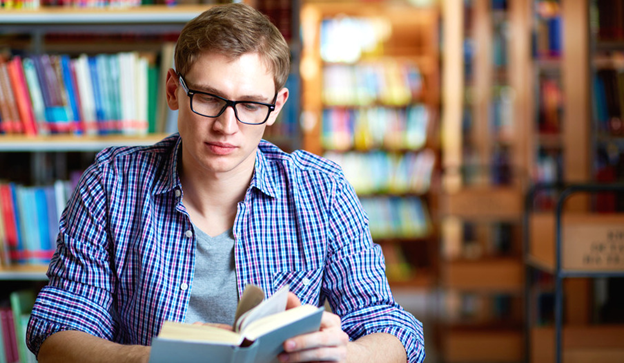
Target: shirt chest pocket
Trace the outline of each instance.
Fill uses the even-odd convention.
[[[285,285],[289,285],[289,290],[295,294],[301,300],[302,304],[309,304],[317,306],[319,305],[320,292],[323,278],[323,268],[317,268],[317,269],[294,271],[282,271],[274,273],[273,280],[273,287],[275,291]]]

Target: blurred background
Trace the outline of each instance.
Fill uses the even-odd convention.
[[[304,149],[337,162],[354,187],[370,219],[371,235],[384,251],[388,279],[398,302],[425,324],[427,362],[624,362],[624,128],[624,2],[620,0],[393,0],[329,1],[247,0],[278,26],[292,49],[292,69],[287,85],[291,96],[277,123],[268,129],[264,137],[287,151]],[[176,114],[166,107],[163,88],[165,71],[172,66],[174,44],[184,24],[216,2],[194,0],[0,0],[0,316],[6,324],[1,325],[0,362],[32,361],[23,344],[24,328],[34,295],[46,281],[45,270],[55,246],[58,218],[79,177],[100,149],[112,145],[151,144],[176,131]]]

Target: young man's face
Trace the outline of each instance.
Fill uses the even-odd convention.
[[[167,98],[170,109],[179,109],[178,122],[178,129],[183,142],[183,164],[185,168],[201,168],[205,172],[217,176],[229,173],[247,173],[253,170],[256,150],[266,127],[272,125],[288,96],[288,90],[284,88],[276,93],[273,77],[256,53],[249,53],[233,60],[219,54],[205,53],[200,56],[187,73],[182,75],[189,89],[213,94],[234,101],[254,101],[272,104],[275,96],[275,111],[271,112],[266,123],[259,125],[247,125],[238,121],[232,107],[227,107],[221,115],[215,118],[209,118],[196,114],[191,110],[189,97],[179,82],[177,74],[170,69],[167,79]]]

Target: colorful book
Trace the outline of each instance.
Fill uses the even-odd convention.
[[[19,358],[16,338],[15,333],[15,329],[13,315],[12,311],[10,307],[2,306],[0,309],[0,325],[2,328],[4,335],[3,345],[6,358],[9,363],[19,362]]]
[[[23,290],[19,291],[15,291],[10,294],[11,307],[13,314],[15,329],[15,333],[17,344],[20,363],[25,363],[36,362],[36,359],[34,355],[26,346],[26,333],[28,322],[35,300],[35,295],[33,291],[29,290]]]
[[[45,110],[45,103],[44,101],[41,87],[34,62],[31,58],[24,58],[22,62],[24,73],[28,87],[33,109],[35,121],[37,125],[37,130],[39,135],[45,135],[49,133],[48,128]]]
[[[39,249],[35,253],[36,262],[45,264],[49,263],[52,256],[53,251],[50,234],[50,220],[48,214],[48,209],[46,193],[44,187],[34,187],[31,192],[33,196],[35,213],[36,214],[39,233],[37,237],[39,241],[38,245]]]
[[[80,100],[81,110],[84,127],[84,131],[86,135],[94,136],[98,134],[96,109],[91,75],[88,55],[83,54],[73,61],[76,73],[77,88]]]
[[[17,209],[15,203],[15,185],[11,183],[9,184],[0,184],[0,200],[2,204],[3,216],[5,227],[6,238],[10,260],[14,263],[24,263],[25,261],[21,237],[21,232],[19,226],[19,215],[16,213]]]
[[[18,134],[22,133],[23,129],[19,115],[17,105],[11,85],[9,73],[7,67],[8,63],[0,63],[0,87],[2,87],[7,109],[8,117],[3,117],[3,121],[4,131],[9,134],[13,133]]]
[[[59,58],[59,64],[62,75],[63,84],[66,96],[67,96],[67,106],[71,112],[70,121],[72,125],[71,128],[74,134],[80,134],[80,112],[77,99],[77,92],[74,86],[75,83],[72,75],[69,56],[65,55],[61,55]]]
[[[37,136],[37,131],[32,106],[23,71],[21,59],[19,56],[15,56],[11,61],[7,63],[7,70],[11,84],[21,123],[21,128],[27,136]]]

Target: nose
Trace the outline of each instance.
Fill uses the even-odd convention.
[[[238,128],[238,123],[233,106],[228,105],[221,115],[215,119],[215,121],[213,124],[213,129],[224,134],[232,134],[236,132]]]

